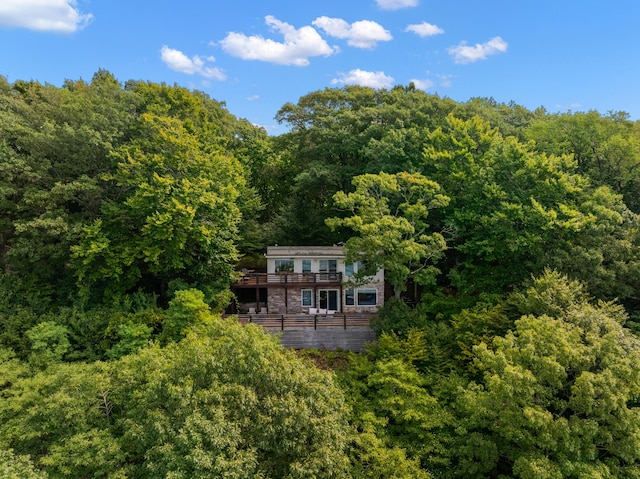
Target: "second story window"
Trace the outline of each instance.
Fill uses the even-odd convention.
[[[345,277],[349,278],[350,277],[354,274],[355,270],[355,264],[353,263],[345,263]]]
[[[333,259],[323,259],[319,260],[319,272],[322,273],[336,273],[337,271],[337,260]]]
[[[310,273],[311,271],[311,260],[307,259],[303,259],[305,260],[302,260],[302,273]]]
[[[275,262],[275,272],[293,272],[294,270],[294,260],[292,259],[276,259]]]
[[[345,277],[349,278],[350,277],[359,272],[363,274],[365,272],[365,268],[364,264],[360,261],[358,261],[354,263],[345,263]]]

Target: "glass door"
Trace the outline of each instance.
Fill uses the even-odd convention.
[[[319,290],[319,308],[337,311],[339,310],[339,301],[338,303],[339,291],[337,290]]]

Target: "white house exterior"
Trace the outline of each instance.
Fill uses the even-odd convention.
[[[273,313],[317,313],[321,314],[342,313],[375,313],[384,303],[384,271],[380,270],[367,284],[355,286],[349,283],[351,276],[358,271],[359,264],[345,263],[345,256],[341,246],[270,246],[265,255],[267,262],[267,273],[246,273],[234,287],[255,288],[257,294],[256,309]]]

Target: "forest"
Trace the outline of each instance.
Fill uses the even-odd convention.
[[[378,90],[356,86],[318,90],[282,106],[275,117],[287,130],[276,137],[228,111],[224,102],[179,86],[119,79],[102,69],[89,80],[67,80],[60,86],[0,77],[0,478],[265,478],[467,478],[640,478],[640,124],[623,112],[550,112],[480,97],[458,102],[416,89],[413,84]],[[277,338],[222,314],[232,299],[230,287],[243,267],[260,267],[267,245],[338,245],[369,267],[382,267],[393,292],[373,324],[378,340],[362,353],[283,349]]]

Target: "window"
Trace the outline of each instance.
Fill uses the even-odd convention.
[[[302,305],[303,306],[308,307],[312,307],[313,303],[312,290],[308,289],[301,291]]]
[[[294,270],[294,260],[292,259],[276,259],[275,262],[275,272],[293,272]]]
[[[355,304],[355,299],[354,290],[352,289],[347,289],[349,290],[345,290],[345,305],[350,306],[354,306]]]
[[[331,260],[319,260],[319,271],[322,273],[333,273],[337,272],[337,260],[333,259],[329,259]]]
[[[360,273],[362,276],[366,271],[365,266],[362,261],[358,261],[354,263],[345,263],[345,277],[349,278],[356,273]],[[375,275],[375,272],[371,272],[371,276]]]
[[[302,262],[302,273],[310,273],[311,271],[311,260],[307,259],[303,259]]]
[[[375,306],[377,303],[377,290],[373,289],[361,289],[363,290],[358,290],[357,299],[359,306]]]
[[[355,264],[353,263],[345,263],[345,277],[350,277],[354,274],[355,270]]]

